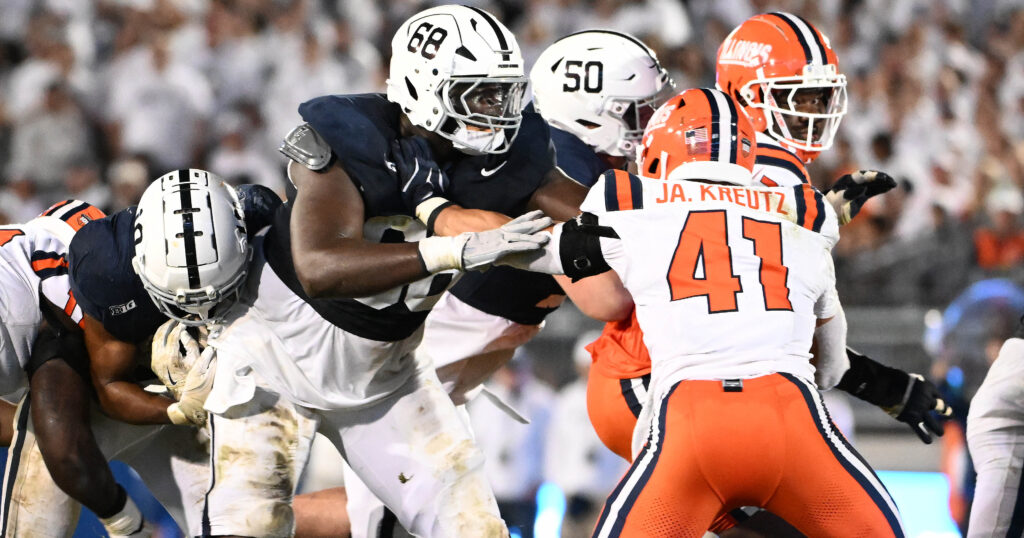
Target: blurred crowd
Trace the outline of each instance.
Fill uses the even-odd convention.
[[[823,189],[848,170],[870,167],[887,171],[900,181],[899,190],[870,203],[854,225],[845,228],[837,252],[840,286],[848,303],[942,305],[977,277],[997,275],[1024,282],[1024,196],[1024,0],[643,0],[470,0],[501,17],[518,36],[528,66],[553,40],[580,29],[602,27],[630,32],[652,45],[680,88],[713,85],[715,51],[729,30],[756,12],[790,10],[817,24],[831,39],[849,82],[850,107],[834,147],[810,167],[814,181]],[[275,153],[279,138],[300,121],[296,105],[314,95],[383,91],[392,33],[404,18],[435,2],[354,0],[0,0],[0,222],[27,220],[57,199],[76,196],[112,211],[134,203],[149,180],[170,168],[204,166],[236,183],[259,183],[284,193],[283,160]]]

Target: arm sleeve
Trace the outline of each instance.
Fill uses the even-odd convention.
[[[847,324],[843,310],[836,300],[837,309],[830,320],[814,330],[814,337],[817,345],[815,380],[820,390],[828,390],[837,385],[850,366],[846,351],[846,342]]]

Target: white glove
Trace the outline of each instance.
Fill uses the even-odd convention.
[[[544,246],[551,237],[546,234],[539,234],[538,232],[552,225],[552,220],[537,209],[510,221],[499,228],[480,232],[467,232],[454,237],[432,237],[419,241],[420,254],[428,271],[432,273],[449,269],[474,270],[487,268],[496,261],[509,254],[536,250]]]
[[[206,424],[208,412],[204,409],[205,401],[211,390],[213,385],[216,366],[216,353],[214,347],[207,347],[200,353],[199,343],[184,329],[180,334],[180,342],[185,351],[185,362],[190,365],[187,373],[176,389],[178,401],[170,405],[167,410],[168,415],[172,423],[179,425],[189,424],[202,427]]]
[[[184,325],[175,320],[169,320],[159,327],[153,337],[151,349],[151,369],[157,377],[170,391],[173,396],[177,399],[176,385],[180,391],[180,386],[188,370],[180,345],[180,332],[185,329]]]

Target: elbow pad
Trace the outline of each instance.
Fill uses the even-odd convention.
[[[591,213],[583,213],[563,225],[559,247],[559,254],[564,273],[574,282],[586,277],[603,273],[611,269],[605,260],[602,251],[600,241],[601,237],[619,239],[618,235],[611,227],[599,226],[597,216]]]

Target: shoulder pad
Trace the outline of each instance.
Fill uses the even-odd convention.
[[[321,135],[306,122],[287,134],[278,150],[294,161],[314,171],[320,171],[327,167],[330,162],[333,154],[331,148]]]

